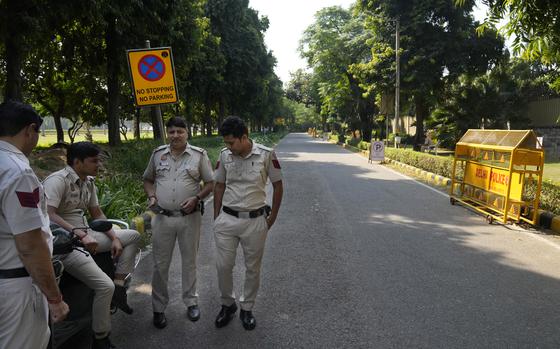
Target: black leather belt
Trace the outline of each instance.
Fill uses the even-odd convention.
[[[226,206],[223,206],[222,211],[230,215],[234,216],[238,218],[256,218],[263,215],[264,213],[268,214],[270,208],[267,206],[265,206],[255,210],[246,212],[242,212],[234,210]]]
[[[30,276],[26,269],[23,267],[19,268],[11,269],[0,269],[0,279],[6,279],[15,278],[26,277]]]
[[[157,205],[150,207],[150,211],[151,210],[157,214],[161,214],[170,217],[177,217],[184,216],[188,215],[189,213],[186,213],[182,210],[168,210],[163,208],[158,205]],[[204,213],[204,203],[203,201],[199,201],[197,205],[193,211],[190,214],[194,213],[195,212],[200,211],[202,216]]]

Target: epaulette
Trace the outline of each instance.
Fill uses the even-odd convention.
[[[153,153],[155,153],[162,150],[166,149],[168,145],[164,144],[165,145],[162,145],[154,149]]]
[[[94,182],[95,181],[95,177],[93,176],[87,176],[87,180],[90,182]]]
[[[198,152],[203,153],[204,153],[205,150],[202,148],[196,146],[190,145],[190,148]]]
[[[227,149],[229,148],[226,147],[222,148],[220,152],[222,153],[223,152],[229,150]]]
[[[257,143],[256,146],[261,149],[266,151],[271,152],[273,151],[273,149]]]

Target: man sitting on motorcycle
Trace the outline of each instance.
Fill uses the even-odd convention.
[[[92,314],[92,325],[95,336],[96,347],[105,348],[111,347],[108,336],[111,328],[110,315],[111,298],[115,305],[126,313],[131,314],[133,310],[128,305],[124,282],[127,275],[133,271],[135,258],[137,253],[140,236],[138,232],[134,230],[124,229],[110,230],[105,233],[75,228],[87,227],[85,212],[89,213],[91,219],[106,219],[105,215],[99,206],[94,179],[98,172],[101,163],[99,147],[90,142],[78,142],[69,146],[67,153],[67,166],[47,177],[43,183],[47,197],[48,209],[50,220],[68,231],[73,231],[80,239],[85,248],[93,254],[100,252],[111,252],[112,257],[117,260],[114,280],[112,281],[95,263],[91,257],[79,251],[75,251],[64,257],[63,262],[66,271],[94,290],[94,296]]]

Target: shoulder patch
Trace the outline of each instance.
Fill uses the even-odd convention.
[[[154,149],[153,153],[155,153],[159,151],[163,150],[167,148],[167,145],[165,144],[166,145],[162,145]]]
[[[261,144],[257,143],[256,144],[256,145],[259,149],[264,150],[268,152],[272,152],[273,149],[265,146]]]
[[[61,179],[67,176],[68,174],[65,175],[63,174],[62,173],[63,170],[59,170],[54,172],[53,172],[43,179],[42,183],[43,183],[48,180],[52,178],[59,178]]]
[[[93,176],[87,176],[87,181],[92,182],[96,181],[95,180],[95,177]]]
[[[198,152],[203,153],[206,151],[202,148],[196,146],[190,145],[190,148]]]

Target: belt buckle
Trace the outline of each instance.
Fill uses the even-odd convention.
[[[238,218],[242,218],[246,219],[250,218],[250,212],[238,212]]]

